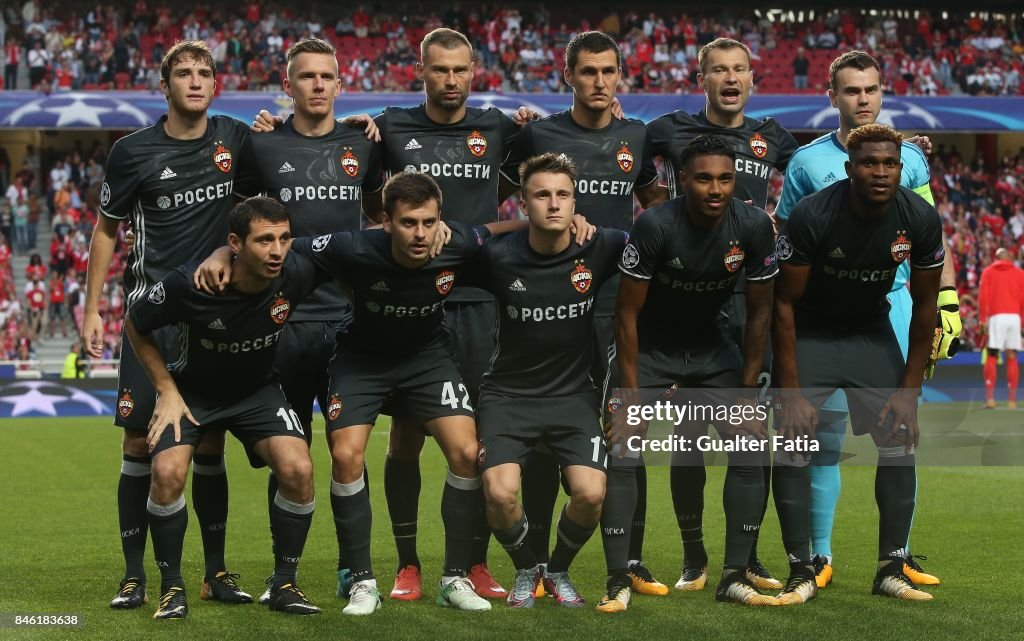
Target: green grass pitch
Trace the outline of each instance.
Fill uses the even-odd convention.
[[[581,553],[572,572],[589,605],[583,610],[562,610],[548,598],[529,611],[512,611],[499,602],[490,613],[457,613],[435,606],[442,548],[439,508],[445,463],[431,441],[422,460],[424,489],[420,504],[420,553],[425,572],[425,599],[417,603],[389,602],[374,616],[354,619],[341,615],[342,602],[334,598],[336,545],[328,500],[329,464],[320,424],[313,449],[319,504],[300,570],[300,586],[325,612],[319,617],[288,617],[254,606],[211,605],[198,599],[203,557],[194,513],[190,513],[183,568],[189,589],[191,610],[187,621],[152,621],[159,576],[148,551],[150,604],[134,612],[112,611],[107,606],[123,570],[117,535],[115,489],[118,475],[120,431],[106,419],[0,419],[2,510],[0,521],[0,613],[76,613],[85,618],[82,628],[0,628],[0,640],[43,639],[147,640],[320,639],[638,639],[712,638],[907,639],[1019,639],[1024,625],[1024,590],[1017,576],[1024,525],[1024,467],[922,467],[919,471],[919,502],[911,548],[930,557],[924,566],[945,580],[930,603],[903,603],[870,596],[877,534],[871,467],[845,467],[833,546],[836,556],[836,582],[809,604],[794,608],[753,609],[714,602],[715,569],[705,592],[634,598],[633,606],[623,615],[603,615],[592,610],[603,589],[604,563],[597,534]],[[229,441],[230,513],[227,544],[229,569],[242,574],[241,585],[256,596],[271,568],[266,510],[265,472],[251,470],[237,441]],[[651,468],[645,561],[661,581],[675,583],[682,555],[669,497],[667,468]],[[376,429],[368,456],[374,513],[374,558],[382,593],[388,593],[396,561],[381,481],[387,423]],[[721,498],[723,468],[710,468],[706,492],[705,539],[711,559],[720,561],[723,544]],[[775,511],[771,507],[761,534],[760,555],[769,569],[784,579],[786,568]],[[968,423],[984,422],[983,431],[1020,431],[1022,413],[1002,411],[968,414]],[[507,587],[513,572],[504,551],[492,540],[489,565]]]

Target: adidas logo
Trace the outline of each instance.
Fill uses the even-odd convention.
[[[829,254],[829,258],[839,259],[847,258],[846,257],[843,251],[840,247],[836,247],[836,248],[832,250]]]
[[[414,137],[405,145],[404,150],[408,151],[413,150],[421,149],[422,147]]]
[[[166,166],[159,178],[162,180],[173,178],[175,178],[177,175],[173,170]]]
[[[837,178],[834,173],[830,171],[826,177],[822,180],[827,184],[835,182]]]
[[[683,269],[683,265],[679,258],[675,256],[667,265],[667,266],[678,269]]]
[[[509,287],[509,291],[522,292],[526,292],[526,287],[518,277]]]
[[[218,318],[213,321],[209,323],[207,327],[210,329],[219,330],[226,330],[226,327],[220,318]]]
[[[294,167],[287,161],[279,168],[278,173],[280,174],[287,173],[295,171]]]
[[[369,287],[373,291],[387,292],[390,291],[388,286],[385,281],[381,280]]]

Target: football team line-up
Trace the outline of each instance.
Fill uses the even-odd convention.
[[[191,464],[191,494],[205,553],[200,598],[230,603],[252,603],[225,562],[228,484],[223,456],[227,430],[242,442],[252,467],[270,467],[267,498],[274,571],[259,602],[286,614],[320,613],[295,580],[315,506],[310,447],[313,398],[323,410],[332,476],[329,499],[338,538],[337,594],[347,615],[370,615],[383,606],[371,552],[371,512],[364,454],[377,415],[393,417],[383,482],[399,561],[391,599],[421,599],[422,571],[416,548],[421,449],[430,434],[448,461],[441,502],[445,547],[437,603],[458,610],[489,610],[494,598],[524,609],[546,594],[566,608],[586,603],[568,573],[575,556],[599,528],[609,578],[595,609],[603,613],[626,612],[635,593],[656,596],[670,592],[642,563],[648,484],[642,456],[626,445],[645,433],[645,421],[625,420],[638,405],[686,392],[705,402],[740,407],[744,420],[714,422],[718,435],[751,445],[730,451],[724,491],[725,555],[714,598],[750,606],[799,605],[832,581],[831,529],[840,486],[838,460],[848,415],[855,434],[869,434],[878,448],[879,549],[872,593],[902,600],[933,599],[922,587],[940,583],[914,560],[909,542],[916,495],[917,402],[923,378],[955,349],[961,323],[938,215],[930,203],[925,138],[912,143],[875,122],[881,107],[878,64],[864,52],[843,53],[830,67],[830,99],[841,115],[839,129],[803,147],[771,118],[755,120],[743,115],[752,85],[749,50],[739,42],[720,38],[701,49],[699,82],[708,99],[701,113],[672,112],[647,124],[620,116],[615,94],[622,58],[614,40],[598,32],[579,33],[566,48],[565,82],[574,89],[571,108],[544,118],[522,107],[515,117],[467,106],[474,54],[464,35],[442,28],[425,36],[417,71],[426,89],[423,105],[335,121],[339,71],[332,44],[312,38],[290,48],[284,88],[295,108],[284,122],[263,111],[252,126],[208,112],[216,86],[212,57],[203,42],[183,41],[168,50],[160,69],[169,111],[154,125],[123,137],[111,149],[90,256],[83,336],[94,357],[103,344],[98,299],[122,222],[135,234],[124,278],[128,306],[115,422],[124,432],[117,500],[125,572],[111,608],[137,608],[148,602],[145,548],[150,535],[160,579],[155,619],[184,618],[189,610],[180,560],[188,518],[183,488]],[[702,590],[709,575],[702,526],[705,467],[699,449],[673,453],[670,488],[684,552],[678,590]],[[787,580],[779,581],[758,561],[758,534],[772,493],[790,566]],[[510,555],[516,573],[506,590],[487,569],[490,536]],[[764,212],[771,168],[787,172],[776,221]],[[816,451],[796,456],[754,446],[774,438],[786,443],[814,440]],[[778,389],[771,437],[758,397],[771,379]],[[517,191],[523,220],[498,222],[498,204]],[[680,439],[705,436],[708,421],[684,420],[675,427]],[[556,520],[551,512],[562,487],[570,497]],[[668,173],[660,182],[653,158],[661,157]],[[645,210],[634,223],[634,197]]]

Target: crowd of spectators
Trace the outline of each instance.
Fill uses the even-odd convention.
[[[34,343],[41,338],[77,336],[82,322],[89,242],[97,217],[98,195],[104,174],[103,163],[108,151],[97,144],[87,151],[77,146],[69,152],[46,150],[40,155],[30,144],[25,151],[25,160],[20,170],[11,176],[6,162],[0,172],[0,189],[6,196],[0,200],[0,302],[0,325],[5,333],[0,346],[0,360],[35,357]],[[112,358],[118,357],[123,310],[120,280],[125,267],[126,255],[123,245],[118,245],[99,306],[105,325],[105,356]],[[20,293],[15,283],[11,259],[15,256],[29,256]],[[49,225],[49,247],[37,247],[40,225]],[[31,215],[18,216],[18,207],[30,209]],[[0,148],[0,160],[10,158],[5,148]],[[39,166],[48,168],[40,173]]]
[[[472,39],[479,53],[475,89],[527,92],[566,92],[561,76],[563,49],[575,32],[596,28],[617,37],[624,55],[624,77],[619,91],[696,92],[696,55],[700,46],[722,35],[744,41],[753,51],[762,93],[821,92],[825,81],[823,70],[836,51],[862,47],[882,62],[886,91],[897,94],[1020,94],[1024,48],[1024,23],[1018,14],[983,17],[963,12],[833,10],[826,12],[705,8],[595,11],[592,5],[573,4],[550,9],[541,4],[465,7],[455,3],[445,7],[415,3],[314,5],[310,8],[252,0],[234,5],[224,3],[172,5],[144,0],[91,4],[82,0],[54,3],[28,0],[22,5],[10,4],[0,14],[0,32],[5,58],[4,88],[56,90],[117,88],[154,90],[159,84],[159,63],[164,51],[179,38],[201,38],[209,44],[220,71],[221,90],[279,90],[285,67],[285,53],[292,42],[306,36],[328,37],[338,46],[341,77],[346,91],[420,90],[413,69],[423,34],[444,24],[461,30]]]

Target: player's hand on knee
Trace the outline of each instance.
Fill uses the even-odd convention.
[[[583,215],[578,214],[574,214],[572,224],[571,222],[570,230],[575,236],[576,241],[578,245],[582,245],[591,239],[596,232],[596,227],[587,221]]]
[[[437,257],[441,252],[446,244],[450,241],[452,234],[451,229],[443,221],[439,221],[438,230],[433,244],[430,251],[430,257]]]
[[[630,439],[636,435],[642,439],[646,436],[649,426],[647,421],[643,420],[640,410],[642,406],[637,390],[629,389],[624,389],[620,391],[622,398],[622,404],[617,412],[611,415],[610,425],[607,430],[607,445],[608,451],[620,459],[625,457],[630,451],[629,447]]]
[[[276,127],[281,125],[284,121],[281,117],[272,115],[268,110],[261,110],[254,121],[251,126],[251,131],[258,133],[266,133],[274,131]]]
[[[231,251],[226,247],[222,247],[214,251],[195,271],[193,277],[193,283],[195,287],[209,294],[218,294],[223,293],[231,277],[232,269]]]
[[[889,398],[879,414],[878,426],[888,428],[888,437],[892,442],[903,443],[909,448],[918,446],[919,440],[919,429],[917,417],[918,399],[918,390],[914,388],[902,388],[895,391]]]
[[[154,449],[168,425],[172,425],[174,432],[174,442],[178,444],[181,440],[181,429],[180,422],[183,416],[197,426],[199,422],[194,418],[180,394],[175,389],[158,395],[152,418],[149,423],[147,442],[149,452]]]
[[[735,403],[738,408],[742,408],[741,421],[737,424],[730,423],[729,432],[730,436],[751,437],[760,440],[768,440],[768,435],[766,421],[758,418],[759,415],[758,410],[759,405],[756,398],[737,398]]]
[[[373,118],[367,114],[357,114],[341,119],[341,122],[347,126],[354,127],[363,127],[367,139],[376,142],[380,142],[381,138],[377,125]]]
[[[782,404],[778,431],[780,435],[789,440],[794,440],[802,436],[812,436],[817,426],[818,420],[817,410],[798,392],[793,389],[782,395]]]

